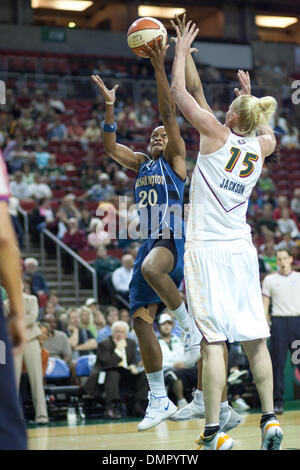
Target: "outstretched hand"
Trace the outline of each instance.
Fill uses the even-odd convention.
[[[239,70],[237,74],[238,79],[241,87],[241,91],[237,88],[234,89],[235,93],[237,97],[243,95],[250,95],[251,93],[251,84],[249,72],[244,72],[243,70]]]
[[[199,32],[199,28],[196,28],[196,24],[189,21],[186,26],[182,33],[177,25],[173,23],[173,26],[176,32],[177,37],[176,39],[175,54],[181,54],[185,56],[198,50],[195,48],[191,48],[191,45],[197,36]]]
[[[156,69],[161,69],[163,66],[167,50],[168,50],[169,46],[168,44],[164,46],[161,39],[158,39],[153,41],[153,48],[146,44],[144,47],[146,51],[143,51],[142,54],[145,58],[149,58],[155,70]]]
[[[174,27],[177,25],[180,31],[181,35],[184,33],[186,26],[186,14],[184,14],[182,18],[179,18],[178,15],[175,15],[175,19],[176,25],[175,24],[173,20],[170,20],[170,22],[173,28],[176,30],[176,27]]]
[[[99,90],[103,96],[106,102],[110,102],[114,103],[116,99],[116,91],[119,85],[116,85],[110,90],[106,87],[103,81],[100,77],[99,75],[92,75],[91,77],[93,81],[97,86]]]

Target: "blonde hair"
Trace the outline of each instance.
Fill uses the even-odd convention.
[[[241,95],[232,102],[232,109],[238,116],[238,123],[237,127],[240,134],[245,135],[253,134],[260,126],[264,126],[268,124],[276,110],[277,104],[276,100],[273,97],[269,96],[258,98],[251,95]]]

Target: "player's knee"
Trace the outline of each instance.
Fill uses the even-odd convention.
[[[144,262],[141,267],[141,271],[144,278],[149,282],[155,282],[155,279],[157,279],[157,274],[155,271],[155,270],[151,264],[147,262]]]

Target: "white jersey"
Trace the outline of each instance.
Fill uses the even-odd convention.
[[[242,137],[231,132],[224,146],[215,152],[205,155],[198,154],[197,162],[193,173],[190,190],[190,205],[186,236],[186,241],[195,243],[208,242],[231,241],[239,239],[246,239],[251,241],[251,228],[246,222],[246,216],[248,205],[248,201],[261,173],[263,164],[259,141],[257,137]]]

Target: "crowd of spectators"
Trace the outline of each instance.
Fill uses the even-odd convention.
[[[24,292],[37,297],[39,304],[40,341],[44,355],[63,359],[74,373],[76,360],[83,355],[98,354],[100,342],[114,337],[113,324],[120,319],[128,324],[127,338],[135,342],[137,367],[142,367],[135,335],[131,329],[128,308],[128,291],[134,262],[141,240],[130,238],[128,232],[121,238],[107,230],[103,220],[115,220],[119,229],[121,219],[133,221],[138,217],[133,202],[134,174],[111,160],[103,151],[101,125],[104,115],[104,102],[98,95],[94,101],[82,100],[64,100],[56,93],[51,94],[39,89],[32,91],[24,88],[20,94],[8,88],[6,104],[0,111],[0,145],[8,170],[11,195],[9,209],[21,251],[24,249],[24,228],[18,215],[20,206],[29,212],[30,240],[33,246],[39,246],[39,232],[46,227],[69,247],[81,256],[93,251],[92,265],[96,270],[99,283],[99,299],[87,299],[86,304],[67,309],[60,301],[55,290],[50,290],[35,258],[23,259],[23,272]],[[273,124],[276,132],[281,159],[279,166],[266,166],[249,202],[248,217],[259,258],[261,277],[277,269],[275,250],[288,247],[294,258],[293,269],[300,270],[300,152],[299,133],[294,120],[294,112],[286,94],[289,77],[283,65],[272,70],[257,63],[254,72],[254,85],[264,93],[269,85],[278,87],[280,107]],[[137,150],[148,152],[148,139],[151,129],[160,122],[157,105],[151,102],[151,91],[140,103],[134,103],[131,97],[120,92],[116,104],[117,140]],[[198,135],[182,117],[177,116],[187,147],[187,172],[186,201],[198,146]],[[182,383],[187,375],[175,359],[168,367],[170,387],[183,405],[185,396],[182,390]],[[212,67],[199,66],[203,82],[236,86],[235,78],[231,73],[218,71]],[[161,345],[173,343],[180,346],[176,330],[169,331],[168,320],[158,326]],[[110,305],[111,299],[103,303],[107,275],[114,290],[124,300],[123,309]],[[225,116],[224,95],[215,96],[211,106],[216,116],[223,122]],[[152,78],[152,69],[148,64],[132,72],[135,78]],[[71,260],[67,255],[63,258],[65,273],[72,272]],[[109,71],[100,61],[96,67],[103,76],[109,76]],[[118,415],[117,410],[108,402],[108,416]],[[126,208],[119,206],[119,196],[127,196]],[[293,181],[290,177],[289,156],[293,157]],[[99,207],[106,216],[97,216]],[[288,183],[282,190],[282,180]],[[54,247],[50,245],[48,255]]]

